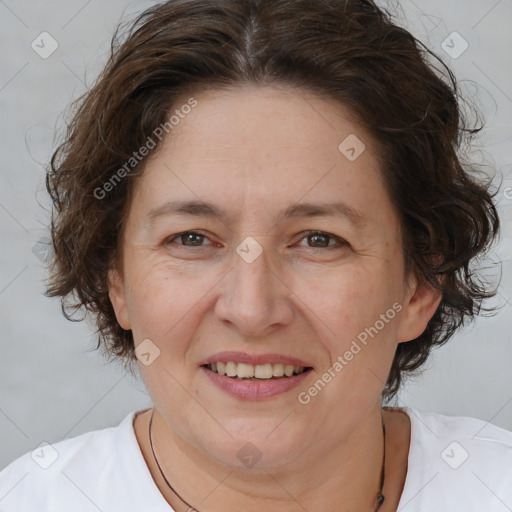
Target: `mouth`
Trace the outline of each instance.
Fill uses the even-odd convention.
[[[273,380],[290,378],[312,370],[312,367],[302,366],[287,365],[280,363],[269,363],[256,365],[245,363],[239,363],[232,361],[220,361],[213,363],[209,363],[201,366],[219,375],[228,377],[232,379],[253,382]]]
[[[315,368],[302,360],[278,354],[252,355],[241,352],[225,352],[216,355],[204,361],[199,365],[202,372],[216,387],[231,396],[244,400],[262,400],[286,393],[300,384]]]

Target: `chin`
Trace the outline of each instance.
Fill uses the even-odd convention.
[[[264,472],[294,463],[303,453],[307,447],[307,426],[301,429],[290,421],[285,419],[286,415],[280,418],[259,420],[255,418],[247,419],[240,419],[224,422],[223,425],[232,437],[225,432],[212,438],[212,434],[202,433],[199,448],[208,452],[214,458],[226,465],[241,470],[245,468],[253,474],[259,470]]]

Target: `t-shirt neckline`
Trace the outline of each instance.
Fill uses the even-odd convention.
[[[134,420],[136,415],[145,412],[151,408],[147,408],[142,410],[129,413],[122,422],[126,428],[129,439],[129,443],[131,454],[137,461],[136,466],[144,488],[151,489],[151,501],[155,503],[150,508],[156,512],[174,512],[174,510],[164,497],[155,482],[143,455],[142,451],[135,434],[134,425]],[[396,408],[404,412],[409,417],[411,426],[409,447],[407,460],[408,460],[407,470],[404,484],[400,498],[397,510],[400,510],[415,497],[412,494],[412,489],[415,483],[417,484],[420,477],[417,467],[413,462],[421,459],[418,452],[419,448],[419,427],[416,417],[416,410],[410,407],[401,407]],[[127,464],[133,464],[133,459],[129,461],[130,457],[125,451],[122,457],[126,459]]]

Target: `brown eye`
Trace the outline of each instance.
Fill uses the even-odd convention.
[[[315,231],[309,232],[300,240],[306,240],[307,247],[318,249],[325,248],[334,248],[342,246],[347,244],[344,240],[324,232]]]
[[[182,245],[188,247],[202,247],[204,246],[202,242],[206,239],[206,236],[200,233],[193,231],[188,231],[176,235],[172,237],[164,243],[169,244],[175,243],[176,240],[180,240],[180,244],[179,242],[178,245]]]

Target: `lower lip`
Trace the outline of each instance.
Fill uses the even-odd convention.
[[[312,370],[306,371],[298,375],[290,377],[284,377],[277,379],[272,379],[259,381],[245,381],[223,376],[204,367],[199,367],[213,383],[226,392],[231,395],[242,399],[255,400],[261,400],[275,396],[290,390],[302,382],[309,374]]]

